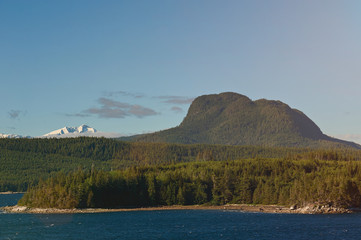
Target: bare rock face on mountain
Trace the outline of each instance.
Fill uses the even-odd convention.
[[[187,115],[179,126],[174,128],[154,133],[135,136],[129,138],[134,141],[186,143],[205,143],[212,144],[245,145],[281,146],[296,147],[329,147],[342,146],[361,147],[354,143],[331,138],[323,134],[319,127],[301,111],[291,108],[286,104],[279,101],[267,100],[264,99],[253,101],[247,97],[236,93],[227,92],[227,93],[200,96],[194,100],[190,107]]]

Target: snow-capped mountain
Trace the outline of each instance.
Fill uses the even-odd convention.
[[[0,133],[0,138],[32,138],[29,136],[25,136],[13,134],[4,134]]]
[[[83,124],[84,125],[82,125],[78,127],[65,127],[48,133],[42,136],[39,137],[42,138],[66,138],[85,137],[98,137],[113,138],[117,138],[123,135],[117,133],[113,133],[101,132],[93,128]]]
[[[41,136],[35,137],[34,138],[66,138],[87,137],[97,137],[114,138],[118,138],[125,135],[123,135],[118,133],[110,132],[102,132],[83,124],[84,125],[82,125],[78,127],[66,127],[56,130],[50,132]],[[0,139],[3,138],[32,138],[34,137],[28,136],[24,136],[13,134],[4,134],[0,133]]]
[[[45,137],[69,137],[86,136],[90,136],[97,132],[97,130],[86,125],[82,125],[78,127],[66,127],[56,130],[53,131],[42,136]]]

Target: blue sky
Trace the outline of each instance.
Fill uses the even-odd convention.
[[[80,0],[75,1],[17,0],[0,0],[0,81],[1,85],[0,106],[0,133],[12,133],[24,135],[38,136],[65,126],[78,126],[84,123],[104,132],[115,132],[127,135],[160,130],[176,126],[182,121],[193,98],[200,95],[232,91],[245,95],[254,100],[262,98],[282,101],[306,114],[328,135],[361,142],[361,93],[361,1],[341,1],[325,0],[287,1],[261,1],[214,1],[208,0],[186,1],[102,1]]]

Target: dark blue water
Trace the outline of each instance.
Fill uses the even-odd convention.
[[[59,214],[45,215],[23,214],[10,214],[0,213],[0,239],[111,239],[195,239],[199,240],[226,239],[270,239],[274,240],[285,239],[361,239],[361,214],[335,215],[304,215],[282,214],[246,213],[238,211],[204,210],[171,210],[169,211],[144,211],[109,213],[81,214]],[[20,195],[0,195],[0,205],[15,204]]]

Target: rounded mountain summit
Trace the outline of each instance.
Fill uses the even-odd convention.
[[[254,101],[243,95],[229,92],[219,94],[205,95],[196,98],[192,103],[188,111],[187,115],[179,126],[169,129],[153,133],[128,137],[128,140],[150,142],[164,142],[190,144],[197,143],[215,144],[236,145],[251,145],[274,146],[297,147],[339,147],[346,146],[360,148],[361,146],[354,143],[332,138],[322,133],[319,127],[309,118],[303,113],[297,109],[293,109],[283,102],[263,99]]]

